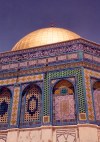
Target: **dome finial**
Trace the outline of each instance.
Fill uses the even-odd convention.
[[[55,27],[55,26],[54,22],[51,22],[51,26],[49,27]]]

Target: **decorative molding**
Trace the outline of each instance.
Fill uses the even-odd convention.
[[[6,142],[7,138],[7,134],[0,134],[0,142]]]
[[[56,142],[76,142],[77,140],[76,136],[77,134],[75,129],[60,129],[56,130]]]

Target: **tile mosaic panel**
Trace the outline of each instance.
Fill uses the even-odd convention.
[[[50,121],[50,116],[43,116],[43,123],[49,123]]]
[[[92,98],[93,100],[92,96],[91,85],[90,79],[91,81],[90,77],[100,78],[100,73],[98,73],[98,72],[86,69],[84,69],[84,76],[85,80],[86,94],[87,103],[88,111],[88,116],[89,120],[92,120],[93,122],[94,118],[94,112],[93,103]]]
[[[61,55],[63,56],[58,56],[58,60],[66,60],[67,59],[66,55]]]
[[[86,120],[86,113],[79,113],[79,119],[82,120]]]
[[[9,69],[9,64],[7,65],[2,65],[2,69],[1,67],[2,70]]]
[[[16,68],[18,68],[18,64],[10,64],[10,68],[18,69]]]
[[[17,120],[18,108],[19,101],[20,91],[20,86],[16,87],[14,89],[13,104],[12,107],[11,120],[10,125],[16,125],[17,124]]]
[[[97,89],[93,92],[94,98],[94,104],[96,117],[97,118],[95,119],[100,121],[100,88],[98,89]]]
[[[93,60],[100,63],[100,57],[93,56]]]
[[[32,60],[34,61],[30,61],[28,62],[29,66],[31,66],[37,64],[37,60]]]
[[[70,77],[75,76],[77,80],[76,89],[76,91],[78,99],[79,112],[81,113],[85,113],[86,111],[85,104],[86,106],[85,101],[84,93],[83,89],[84,91],[83,83],[83,79],[82,74],[81,70],[82,72],[81,68],[76,68],[74,69],[60,70],[58,71],[50,72],[45,75],[44,82],[44,88],[45,86],[44,91],[44,116],[46,115],[50,115],[50,106],[49,108],[50,104],[49,98],[50,94],[50,80],[60,78]]]
[[[25,62],[21,61],[20,60],[20,59],[18,60],[21,62],[15,63],[15,64],[11,62],[12,63],[9,62],[8,64],[4,65],[3,64],[1,68],[3,69],[1,70],[13,69],[17,69],[17,67],[21,67],[22,68],[26,67],[31,66],[33,65],[34,67],[40,65],[45,65],[47,63],[51,63],[56,62],[58,65],[59,60],[64,61],[65,61],[65,60],[69,62],[69,60],[78,59],[78,54],[76,53],[72,53],[71,55],[71,53],[67,55],[66,54],[64,55],[58,56],[60,55],[56,56],[52,56],[47,58],[48,57],[44,58],[40,58],[39,60],[39,58],[32,61],[33,60],[29,61],[23,61]]]
[[[27,62],[22,62],[18,65],[21,67],[23,67],[27,66]]]
[[[92,54],[88,54],[84,53],[84,58],[87,59],[97,62],[100,62],[100,57],[93,56]]]
[[[46,59],[39,59],[38,62],[38,64],[45,64],[46,63]]]
[[[92,65],[88,62],[83,62],[79,61],[81,62],[77,62],[71,63],[73,62],[69,63],[65,64],[66,63],[62,64],[61,64],[53,66],[47,66],[39,68],[37,68],[26,70],[20,70],[19,75],[20,77],[22,74],[25,75],[36,74],[38,72],[40,75],[41,73],[42,72],[47,72],[56,70],[60,70],[68,68],[70,68],[74,67],[72,68],[81,67],[83,66],[87,68],[87,67],[91,69],[93,69],[94,66],[94,70],[100,71],[100,67],[96,64]],[[5,78],[3,79],[10,78],[12,77],[12,78],[17,75],[17,72],[13,72],[13,73],[0,74],[0,78]]]
[[[48,62],[52,62],[56,61],[56,57],[50,57],[52,58],[48,58]]]
[[[57,120],[59,121],[68,120],[66,121],[70,120],[74,120],[75,119],[75,115],[74,100],[73,95],[68,95],[64,96],[55,96],[54,99],[54,105],[53,103],[54,107],[54,121],[58,121]]]
[[[73,53],[75,54],[68,54],[67,58],[68,56],[68,60],[75,59],[79,58],[78,57],[77,53]]]
[[[84,58],[92,60],[92,55],[84,53]]]

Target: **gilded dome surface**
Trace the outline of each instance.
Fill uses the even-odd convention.
[[[62,28],[51,27],[49,28],[45,28],[34,31],[30,33],[17,42],[15,46],[12,49],[12,51],[20,50],[24,49],[31,48],[39,46],[51,44],[60,42],[67,41],[80,38],[80,36],[74,33],[73,32]]]

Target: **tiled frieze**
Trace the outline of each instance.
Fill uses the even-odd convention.
[[[100,63],[100,57],[93,56],[93,60]]]
[[[9,67],[9,64],[5,65],[2,65],[1,68],[3,70],[9,69],[10,65]],[[14,64],[13,67],[14,69]],[[11,67],[12,69],[12,66]]]
[[[58,60],[60,61],[61,60],[66,60],[66,55],[61,55],[63,56],[58,56]]]
[[[72,53],[74,54],[68,54],[67,58],[69,59],[67,60],[76,59],[78,58],[78,54],[76,53]]]
[[[32,60],[27,63],[29,64],[27,65],[32,66],[37,64],[37,60]]]
[[[10,68],[11,68],[14,69],[12,68],[17,69],[18,67],[18,63],[14,63],[16,64],[10,64]],[[3,67],[3,66],[2,65],[2,67]]]
[[[46,57],[45,59],[41,59],[37,60],[38,62],[38,64],[46,64]]]
[[[11,64],[1,65],[1,69],[4,70],[16,69],[17,70],[19,68],[31,67],[34,66],[35,68],[40,65],[45,65],[50,63],[50,64],[55,62],[57,65],[59,62],[60,61],[66,62],[64,61],[68,62],[71,61],[71,62],[76,59],[79,60],[80,60],[80,58],[84,59],[82,60],[88,59],[88,61],[92,61],[97,62],[98,65],[100,58],[95,56],[93,56],[90,54],[84,53],[84,58],[83,56],[81,57],[80,57],[78,53],[69,53],[71,54],[68,54],[64,55],[66,54],[63,55],[50,57],[48,58],[36,59],[38,60],[34,59],[36,60],[27,61],[18,63],[13,64],[15,63],[12,64],[11,62]]]
[[[5,72],[1,74],[0,73],[0,78],[8,78],[12,77],[13,78],[19,74],[20,77],[22,74],[25,75],[36,74],[37,72],[41,74],[41,72],[45,72],[50,71],[59,70],[67,68],[70,68],[75,67],[73,68],[81,66],[90,68],[91,70],[94,66],[94,70],[100,71],[100,67],[96,64],[90,64],[89,62],[85,62],[81,61],[80,62],[76,62],[72,63],[74,62],[63,64],[48,66],[46,66],[34,68],[33,69],[31,68],[28,69],[30,70],[20,70],[19,73],[17,72],[12,72],[8,73],[10,72]],[[32,66],[33,67],[33,63],[35,66],[35,64],[32,60],[31,63],[30,67]]]
[[[94,113],[93,102],[92,93],[91,86],[91,82],[89,81],[91,81],[90,77],[99,78],[100,78],[100,73],[98,72],[86,69],[84,69],[84,77],[85,81],[86,93],[87,104],[88,110],[88,119],[92,121],[94,121]]]
[[[56,57],[50,57],[52,58],[48,58],[48,62],[55,62],[56,61]]]
[[[14,89],[13,102],[12,108],[11,117],[10,125],[16,125],[17,124],[17,120],[18,108],[19,101],[20,91],[20,86],[16,86]]]
[[[92,60],[93,56],[92,58],[92,55],[84,53],[84,58]]]
[[[25,61],[17,63],[13,64],[15,63],[11,64],[13,63],[9,64],[3,65],[1,67],[2,70],[14,69],[28,67],[29,65],[29,67],[33,65],[34,65],[34,67],[39,65],[43,65],[55,62],[57,63],[61,60],[62,61],[67,61],[71,60],[78,59],[78,53],[72,53],[68,54],[59,56],[48,57],[47,59],[47,57],[45,58],[32,60],[30,61]]]
[[[27,66],[27,62],[20,62],[19,65],[19,67],[26,67]]]
[[[98,47],[100,47],[100,46],[92,43],[88,41],[86,41],[82,39],[78,40],[80,39],[77,40],[66,42],[61,43],[52,45],[44,46],[43,45],[42,50],[39,48],[34,49],[30,49],[19,51],[14,52],[2,53],[0,54],[1,62],[2,63],[13,62],[20,61],[27,60],[31,59],[30,60],[42,57],[53,56],[54,56],[68,52],[71,52],[81,50],[85,50],[83,51],[98,55],[99,57],[99,51]],[[95,46],[95,51],[94,49]]]
[[[91,54],[84,53],[84,59],[86,59],[97,62],[100,62],[100,57],[98,56],[99,57],[94,56]]]
[[[36,75],[30,76],[32,75],[28,76],[20,77],[17,79],[16,78],[8,79],[0,80],[0,86],[6,85],[15,84],[16,82],[19,83],[23,83],[33,81],[43,80],[43,74],[38,74],[40,75]]]

